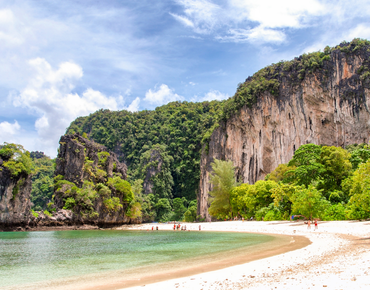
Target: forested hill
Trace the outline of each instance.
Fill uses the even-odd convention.
[[[132,182],[137,179],[145,180],[145,173],[143,168],[149,160],[145,156],[154,149],[156,144],[163,145],[161,154],[164,161],[161,168],[161,173],[171,177],[161,181],[166,182],[172,187],[172,192],[168,192],[163,196],[174,197],[184,197],[188,200],[195,199],[200,177],[200,155],[202,138],[216,121],[216,115],[220,110],[223,103],[215,101],[198,103],[184,102],[173,102],[150,111],[144,111],[136,112],[100,110],[86,117],[81,117],[75,120],[67,130],[67,133],[86,133],[93,140],[105,146],[116,153],[122,161],[126,162],[128,167],[128,180]],[[169,188],[165,184],[160,188]]]
[[[262,94],[267,92],[273,96],[282,98],[291,94],[299,89],[304,80],[314,75],[324,87],[328,81],[328,77],[334,71],[333,60],[339,56],[344,56],[350,60],[356,55],[361,59],[363,64],[347,82],[361,83],[361,90],[355,90],[345,84],[339,86],[341,100],[353,101],[353,110],[359,110],[359,104],[363,102],[364,96],[364,89],[370,88],[370,42],[366,40],[355,39],[351,42],[344,42],[334,47],[327,47],[321,52],[316,52],[302,55],[290,61],[282,61],[262,69],[238,85],[235,95],[231,98],[222,102],[213,101],[200,103],[176,102],[159,107],[152,111],[144,111],[133,113],[125,111],[112,112],[108,110],[100,110],[86,117],[80,117],[73,122],[67,130],[68,134],[74,133],[87,134],[89,138],[106,146],[117,154],[128,166],[129,180],[144,179],[149,176],[146,171],[148,163],[161,161],[161,175],[169,177],[161,180],[157,179],[157,187],[163,189],[172,187],[172,192],[166,192],[163,196],[184,197],[188,200],[194,199],[199,186],[200,174],[200,154],[202,143],[208,144],[209,139],[214,129],[238,113],[242,107],[253,107]],[[155,144],[165,145],[160,148],[160,160],[152,160],[147,156],[152,156]]]

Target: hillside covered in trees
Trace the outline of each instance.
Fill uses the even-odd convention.
[[[126,163],[128,167],[128,179],[131,183],[139,179],[144,181],[144,195],[149,193],[145,184],[150,166],[147,166],[148,156],[154,155],[155,146],[160,146],[160,160],[150,160],[155,163],[162,163],[158,172],[151,172],[150,180],[154,180],[159,175],[166,176],[157,187],[157,194],[155,187],[153,193],[170,199],[183,197],[189,200],[195,199],[198,191],[200,176],[200,162],[202,145],[207,150],[210,137],[215,128],[233,116],[237,115],[239,110],[244,106],[253,107],[262,94],[267,92],[273,95],[288,94],[297,90],[304,79],[314,74],[320,81],[324,85],[333,69],[332,59],[338,54],[348,56],[360,55],[365,57],[363,64],[357,72],[362,90],[354,92],[345,91],[341,96],[342,100],[350,100],[356,98],[353,110],[359,110],[358,99],[363,102],[365,97],[364,90],[370,86],[370,42],[366,40],[355,39],[351,42],[344,42],[334,47],[327,47],[322,51],[302,55],[290,61],[281,61],[264,68],[238,85],[235,95],[227,100],[198,103],[184,102],[175,102],[159,107],[152,111],[144,111],[136,112],[100,110],[86,117],[81,117],[72,122],[66,133],[71,134],[75,133],[84,134],[96,142],[104,145],[118,155],[120,160]]]
[[[67,135],[77,134],[87,140],[104,146],[116,155],[119,161],[127,165],[127,181],[130,185],[136,201],[140,203],[140,211],[144,221],[164,221],[174,219],[179,220],[185,218],[190,221],[195,219],[197,207],[195,200],[198,196],[198,211],[199,209],[199,188],[201,169],[201,154],[209,150],[209,144],[213,132],[225,125],[228,120],[238,117],[242,108],[253,108],[264,94],[283,97],[297,91],[304,81],[314,77],[324,88],[334,70],[333,59],[338,57],[350,59],[355,56],[363,61],[350,80],[356,83],[360,89],[352,90],[347,84],[339,84],[340,106],[349,105],[354,116],[366,102],[366,89],[370,89],[370,41],[355,39],[351,42],[344,42],[335,47],[327,47],[322,51],[302,55],[290,61],[282,61],[264,68],[238,85],[234,96],[227,100],[197,103],[187,102],[173,102],[150,111],[146,110],[138,112],[100,110],[88,116],[76,118],[66,130]],[[349,204],[352,197],[350,188],[344,184],[357,173],[359,164],[366,161],[368,148],[363,145],[346,149],[335,149],[338,154],[344,156],[341,164],[345,169],[342,175],[338,177],[338,170],[328,170],[325,155],[335,154],[317,144],[311,148],[315,154],[303,168],[296,155],[289,164],[281,165],[271,173],[266,181],[259,181],[255,184],[243,185],[243,192],[257,198],[265,189],[255,189],[263,183],[273,183],[281,187],[294,186],[303,191],[313,188],[329,202],[339,204]],[[31,198],[34,210],[54,210],[55,192],[59,190],[62,179],[55,176],[55,161],[38,152],[32,152],[29,157],[32,161],[32,179],[33,183]],[[219,218],[229,217],[238,213],[246,216],[255,215],[261,210],[272,207],[272,191],[261,198],[265,200],[261,205],[253,202],[247,205],[244,196],[241,202],[238,198],[231,197],[230,210],[227,214],[220,214],[211,209],[212,215]],[[81,193],[77,190],[76,195],[59,199],[63,207],[73,210],[82,206],[78,201],[84,191],[84,187],[78,187]],[[282,200],[286,200],[286,209],[279,210],[283,217],[292,212],[293,201],[284,189]],[[98,164],[93,173],[99,175]],[[90,164],[86,163],[84,169],[88,170]],[[282,206],[277,200],[274,206]]]

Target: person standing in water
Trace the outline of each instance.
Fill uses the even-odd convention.
[[[318,228],[318,223],[316,218],[315,220],[315,230],[319,229]]]
[[[308,220],[308,225],[307,229],[311,229],[311,222],[312,221]]]

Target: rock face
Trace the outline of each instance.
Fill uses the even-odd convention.
[[[89,181],[94,187],[99,183],[106,185],[107,179],[117,176],[125,180],[127,177],[127,168],[125,164],[119,162],[115,153],[108,151],[106,147],[82,137],[78,134],[62,136],[60,140],[60,147],[58,156],[56,160],[56,165],[55,176],[61,175],[67,182],[72,182],[79,188],[83,187],[85,181]],[[60,218],[56,215],[49,219],[51,224],[58,222],[64,222],[68,224],[93,224],[101,226],[106,226],[134,222],[124,214],[127,207],[123,201],[124,196],[118,194],[112,189],[104,196],[98,193],[96,188],[90,190],[95,197],[89,199],[85,204],[89,205],[95,215],[84,214],[81,207],[76,206],[73,211],[72,215],[67,212],[62,212],[61,209],[65,206],[66,198],[66,191],[71,190],[66,188],[68,184],[62,186],[61,190],[56,190],[55,195],[55,205],[58,210]],[[111,199],[117,196],[123,207],[118,210],[108,210],[104,205],[104,198]],[[92,193],[86,193],[86,198],[82,194],[78,198],[85,199]],[[99,176],[99,171],[104,174]],[[85,162],[89,159],[89,165]],[[98,156],[102,153],[106,154]]]
[[[22,173],[15,177],[11,175],[9,169],[3,166],[2,167],[3,161],[0,157],[0,229],[4,229],[4,230],[27,226],[29,224],[31,217],[31,202],[30,198],[31,188],[31,175]]]
[[[84,168],[85,156],[93,161],[93,167],[96,167],[99,161],[98,153],[104,151],[108,151],[106,147],[82,137],[78,133],[73,135],[65,135],[60,138],[60,146],[58,156],[56,160],[56,166],[55,175],[63,175],[66,180],[73,182],[81,187],[84,181],[89,178],[89,174]],[[114,162],[116,165],[115,171],[121,174],[123,179],[127,179],[127,168],[125,164],[119,162],[114,152],[108,152],[110,153],[105,163],[105,169],[108,177],[113,177]]]
[[[344,146],[349,144],[369,142],[370,130],[370,96],[368,80],[361,77],[359,72],[369,57],[368,52],[349,55],[339,51],[332,52],[327,74],[315,73],[307,75],[298,85],[292,86],[286,78],[282,77],[278,96],[274,96],[267,92],[260,95],[255,105],[251,108],[243,107],[240,111],[218,127],[211,136],[208,149],[204,146],[201,159],[201,174],[198,198],[198,214],[208,219],[208,192],[212,189],[209,180],[212,169],[210,164],[215,158],[225,160],[232,160],[236,169],[237,179],[245,183],[253,183],[263,178],[280,164],[288,162],[300,145],[310,143],[334,146]]]

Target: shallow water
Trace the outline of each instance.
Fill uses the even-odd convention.
[[[189,258],[222,256],[231,251],[243,248],[253,248],[258,245],[272,241],[274,237],[264,235],[240,233],[161,231],[127,231],[106,230],[102,231],[65,231],[43,232],[6,232],[0,233],[0,287],[22,285],[31,283],[49,281],[63,278],[80,276],[108,271],[122,270],[126,271],[145,266],[149,269],[158,267],[162,264],[177,261],[185,264]]]

